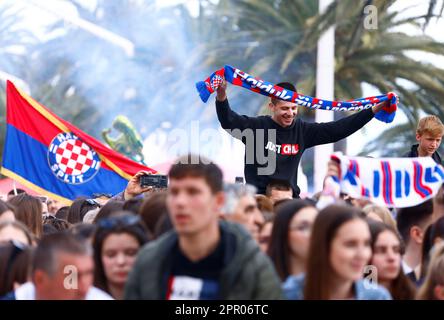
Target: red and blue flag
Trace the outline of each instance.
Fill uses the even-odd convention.
[[[104,193],[115,194],[124,190],[130,178],[141,169],[155,174],[156,171],[123,156],[82,131],[70,123],[60,118],[48,109],[14,86],[11,81],[7,81],[6,134],[1,173],[40,193],[69,204],[73,200],[80,196],[92,197],[93,193]]]

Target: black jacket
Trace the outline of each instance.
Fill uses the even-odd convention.
[[[250,117],[238,114],[231,109],[227,99],[222,102],[216,100],[216,107],[218,118],[223,128],[229,130],[232,136],[239,139],[246,145],[244,171],[246,182],[257,187],[259,193],[264,194],[269,181],[275,179],[288,181],[292,187],[294,197],[299,197],[300,190],[297,184],[297,169],[304,150],[317,145],[335,142],[347,137],[361,128],[373,118],[373,113],[371,109],[367,109],[337,121],[322,123],[310,123],[296,118],[289,127],[282,127],[269,116]],[[272,173],[259,173],[258,169],[263,170],[270,162],[267,158],[275,155],[276,156],[275,169]],[[270,129],[275,129],[276,139],[272,138]],[[250,139],[255,139],[249,144]]]
[[[412,146],[410,151],[403,155],[403,157],[418,157],[418,148],[419,144],[416,144]],[[442,165],[442,161],[441,157],[437,151],[432,155],[432,159],[438,164]]]
[[[220,288],[220,295],[222,300],[241,300],[260,299],[264,300],[284,298],[279,278],[270,259],[260,249],[256,243],[242,226],[224,221],[219,221],[221,232],[225,232],[232,236],[223,237],[226,242],[224,246],[225,250],[224,259],[226,263],[219,278]],[[178,238],[174,231],[170,231],[158,239],[145,245],[139,253],[133,268],[128,278],[125,289],[125,299],[165,299],[169,277],[172,267],[172,260],[171,253],[173,246],[177,244]]]

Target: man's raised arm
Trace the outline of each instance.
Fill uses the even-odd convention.
[[[254,118],[249,117],[244,115],[240,115],[233,111],[230,107],[228,101],[226,92],[227,84],[225,80],[224,80],[217,90],[216,101],[216,108],[218,119],[223,129],[238,129],[243,130],[247,128],[253,129],[254,123]]]
[[[309,148],[317,145],[336,142],[347,137],[360,129],[373,118],[375,114],[383,108],[385,103],[390,103],[386,101],[376,105],[370,109],[364,110],[342,119],[335,121],[323,123],[304,123],[305,136],[307,137],[305,148]]]

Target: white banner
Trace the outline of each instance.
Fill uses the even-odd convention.
[[[352,157],[344,156],[340,153],[336,153],[331,157],[340,160],[340,178],[339,180],[341,192],[348,194],[354,198],[366,198],[376,204],[383,206],[400,208],[414,206],[434,197],[441,186],[444,182],[444,168],[440,165],[436,164],[431,157],[405,158],[378,158]]]

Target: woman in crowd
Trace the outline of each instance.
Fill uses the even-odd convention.
[[[38,238],[42,237],[43,229],[43,211],[42,202],[37,198],[33,196],[29,195],[25,193],[22,193],[10,199],[8,202],[16,208],[16,219],[24,224],[30,231],[34,235]]]
[[[39,239],[43,233],[43,209],[42,202],[38,198],[25,193],[20,193],[20,194],[10,199],[8,202],[15,207],[15,218],[19,221],[23,223],[29,230],[35,236]]]
[[[147,231],[139,216],[123,211],[106,218],[100,219],[97,223],[97,228],[94,235],[93,242],[95,268],[94,281],[94,285],[110,294],[116,299],[122,299],[125,285],[128,275],[132,268],[139,250],[148,240]]]
[[[394,300],[410,300],[415,298],[416,290],[414,285],[403,272],[401,264],[403,251],[402,241],[397,231],[390,226],[381,222],[373,221],[369,221],[371,235],[372,241],[371,240],[373,254],[371,260],[371,265],[376,267],[377,283],[385,287],[390,293]]]
[[[268,254],[273,262],[278,274],[283,282],[289,275],[297,275],[305,272],[305,267],[307,256],[311,229],[318,212],[316,208],[310,203],[303,200],[295,199],[293,200],[288,200],[277,207],[276,213],[268,249]]]
[[[101,207],[99,203],[93,199],[89,199],[79,198],[81,199],[76,199],[68,209],[67,220],[70,224],[75,224],[83,221],[84,216],[91,210]]]
[[[368,204],[370,205],[366,205],[363,209],[364,214],[370,219],[377,221],[379,221],[391,227],[396,230],[396,222],[389,210],[385,207],[373,204]]]
[[[330,299],[382,300],[391,298],[389,293],[384,287],[366,282],[362,279],[364,268],[368,263],[371,257],[370,237],[370,230],[361,210],[353,207],[340,205],[331,205],[320,211],[314,223],[309,246],[306,275],[290,276],[283,285],[284,292],[289,299],[325,300]]]
[[[425,280],[418,293],[417,299],[422,300],[444,300],[444,244],[440,243],[434,248],[431,260],[427,269],[427,274]]]

